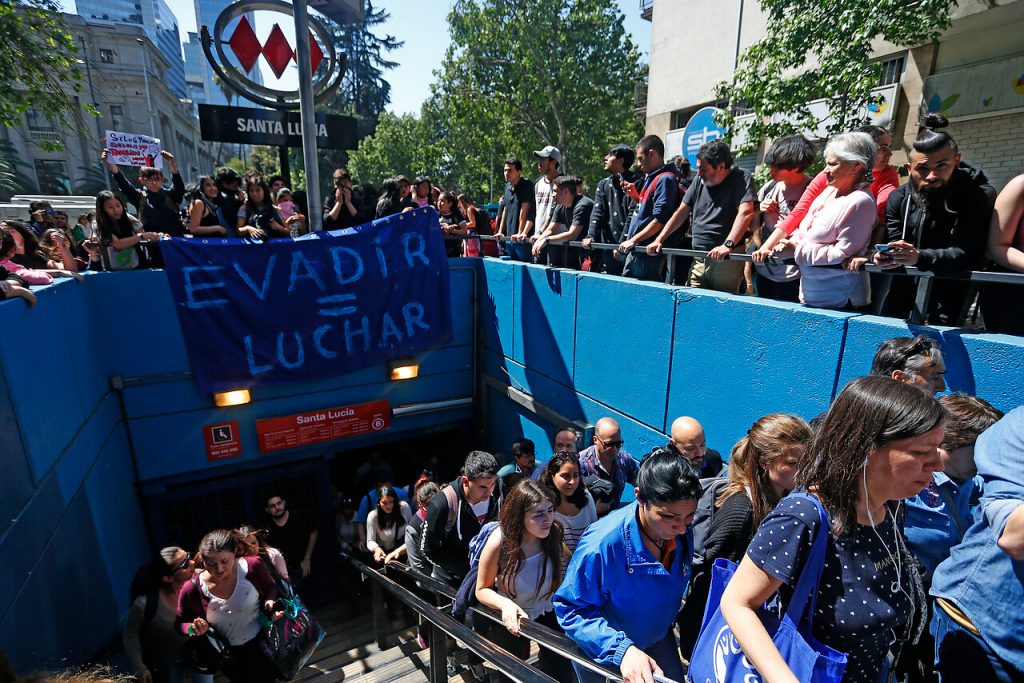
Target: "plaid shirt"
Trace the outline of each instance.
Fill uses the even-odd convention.
[[[625,450],[619,449],[613,463],[612,471],[608,472],[601,464],[595,446],[591,446],[579,453],[581,477],[595,475],[612,483],[612,490],[611,494],[612,508],[618,508],[626,482],[634,484],[640,464]]]

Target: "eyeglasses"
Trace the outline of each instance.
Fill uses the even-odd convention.
[[[608,448],[613,447],[618,448],[624,445],[624,440],[621,439],[617,440],[611,440],[605,441],[597,438],[597,440],[603,447]]]

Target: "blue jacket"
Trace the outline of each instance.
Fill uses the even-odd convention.
[[[953,548],[950,557],[941,563],[935,571],[930,594],[953,602],[972,622],[998,657],[1019,671],[1024,671],[1024,562],[1013,560],[996,545],[1010,514],[1024,502],[1024,406],[1015,409],[979,437],[975,450],[975,461],[985,485],[979,512],[960,545]]]
[[[904,523],[904,531],[910,550],[924,566],[929,581],[940,562],[949,557],[952,547],[959,544],[963,537],[954,517],[958,517],[965,530],[973,523],[972,508],[978,503],[981,482],[974,479],[958,484],[940,471],[932,474],[932,484],[917,495],[904,501],[906,512]],[[954,503],[954,511],[949,509],[939,491],[947,492]]]
[[[663,639],[675,621],[689,580],[692,557],[692,535],[689,528],[685,536],[678,536],[670,573],[644,546],[637,520],[637,502],[611,513],[588,528],[572,556],[562,584],[553,597],[554,610],[560,625],[585,653],[600,664],[618,666],[628,648],[634,644],[642,651]]]
[[[637,188],[641,194],[641,200],[638,204],[630,224],[626,231],[625,238],[631,238],[644,228],[654,219],[666,224],[678,207],[680,199],[678,178],[675,174],[673,165],[666,165],[646,177],[641,186]],[[653,240],[653,235],[648,241]]]

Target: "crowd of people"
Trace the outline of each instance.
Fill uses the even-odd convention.
[[[676,257],[673,284],[803,303],[812,307],[872,312],[906,319],[914,304],[918,278],[900,274],[909,266],[941,276],[956,276],[973,271],[1024,273],[1024,175],[1012,179],[998,196],[982,170],[964,161],[942,115],[930,114],[908,150],[907,181],[903,186],[891,162],[893,138],[887,129],[872,125],[827,139],[823,151],[824,169],[812,178],[807,174],[819,153],[802,135],[775,140],[763,160],[771,179],[758,189],[750,173],[736,166],[728,144],[714,139],[699,148],[695,173],[681,156],[668,162],[662,140],[650,134],[634,145],[614,145],[604,159],[605,176],[589,198],[583,179],[565,171],[560,150],[550,145],[532,153],[540,175],[529,181],[521,158],[509,157],[503,165],[505,186],[494,220],[466,194],[437,187],[429,178],[400,176],[357,185],[344,167],[336,170],[321,213],[323,230],[341,229],[427,205],[437,209],[450,256],[495,256],[655,281],[668,277],[665,248],[686,248],[708,253],[706,257]],[[29,287],[86,270],[118,270],[162,266],[158,240],[168,236],[227,236],[262,241],[305,234],[309,229],[306,193],[285,187],[284,178],[222,168],[185,186],[169,151],[160,154],[172,177],[168,188],[163,169],[142,167],[136,187],[102,152],[117,188],[99,193],[94,212],[71,218],[42,201],[31,204],[29,221],[6,220],[3,231],[13,239],[0,256],[0,296],[33,299]],[[931,324],[960,325],[980,310],[987,330],[1024,335],[1024,300],[1017,285],[938,278],[924,316]],[[869,274],[861,268],[869,262],[887,271]],[[729,256],[750,253],[749,263]],[[498,242],[473,237],[497,235]]]
[[[609,416],[596,423],[590,447],[578,453],[576,433],[570,427],[553,434],[554,454],[538,465],[534,443],[518,439],[504,468],[488,452],[471,452],[459,477],[420,502],[418,569],[464,592],[469,581],[480,604],[500,612],[503,628],[474,621],[476,627],[508,650],[525,658],[530,650],[521,628],[527,619],[567,634],[587,657],[620,673],[628,681],[653,683],[655,675],[682,682],[700,657],[710,611],[720,611],[748,662],[767,681],[807,680],[773,643],[761,612],[786,613],[798,585],[813,587],[812,613],[795,615],[817,639],[846,660],[842,681],[1019,681],[1024,676],[1021,620],[1016,613],[1024,588],[1019,579],[1024,552],[1024,487],[1018,467],[1024,455],[1024,407],[1005,415],[981,398],[962,394],[943,394],[945,366],[937,344],[925,336],[891,339],[880,346],[869,375],[850,381],[826,412],[809,420],[779,412],[762,416],[732,448],[725,469],[717,452],[710,458],[701,424],[690,416],[675,420],[671,441],[636,460],[626,452],[618,424]],[[559,657],[542,649],[538,666],[558,680],[602,681],[600,675],[574,661],[574,678]],[[738,563],[733,580],[708,604],[714,566],[720,559]],[[818,537],[823,549],[821,574],[800,580]]]
[[[766,681],[808,680],[772,639],[771,617],[789,613],[805,632],[845,661],[844,683],[1024,680],[1024,582],[1024,406],[1004,414],[980,397],[947,392],[941,348],[927,335],[889,339],[879,346],[867,375],[849,381],[824,413],[812,417],[773,412],[757,418],[723,459],[695,416],[680,416],[672,422],[667,442],[638,458],[629,452],[619,423],[610,415],[595,421],[588,445],[573,425],[555,431],[545,454],[527,437],[510,443],[508,463],[485,451],[470,451],[453,481],[435,481],[438,456],[419,461],[418,475],[406,487],[396,483],[395,468],[374,454],[356,470],[336,502],[336,535],[325,542],[380,569],[398,561],[500,615],[500,624],[468,615],[475,630],[524,660],[531,651],[522,625],[529,621],[568,636],[588,659],[621,675],[628,683],[697,680],[720,633],[708,633],[713,614],[731,629],[735,652]],[[262,529],[248,524],[207,532],[194,552],[168,546],[136,573],[124,625],[124,646],[136,680],[151,682],[211,681],[195,643],[204,636],[231,647],[232,657],[221,670],[231,681],[271,681],[275,676],[260,642],[260,632],[282,614],[281,594],[302,593],[318,569],[313,556],[322,539],[317,519],[272,490],[261,500],[266,514]],[[559,681],[601,681],[596,671],[541,647],[538,667]],[[467,672],[480,681],[492,675],[471,652]],[[715,579],[727,560],[735,572],[724,588]],[[464,670],[454,652],[447,663],[451,676]],[[429,631],[423,630],[419,646],[428,647]]]

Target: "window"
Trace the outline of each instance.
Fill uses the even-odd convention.
[[[37,159],[34,163],[39,186],[40,194],[61,195],[71,195],[71,186],[67,163],[61,160],[43,160]]]
[[[905,65],[905,56],[893,57],[882,62],[882,67],[878,86],[884,86],[898,84],[901,80]]]
[[[124,131],[124,114],[123,107],[119,105],[111,105],[110,109],[111,117],[111,128],[116,131]]]
[[[114,50],[110,49],[102,48],[99,50],[100,54],[100,62],[110,64],[115,62],[114,57],[115,55]]]
[[[49,118],[34,108],[29,108],[26,113],[28,126],[31,131],[53,131],[53,125]]]

